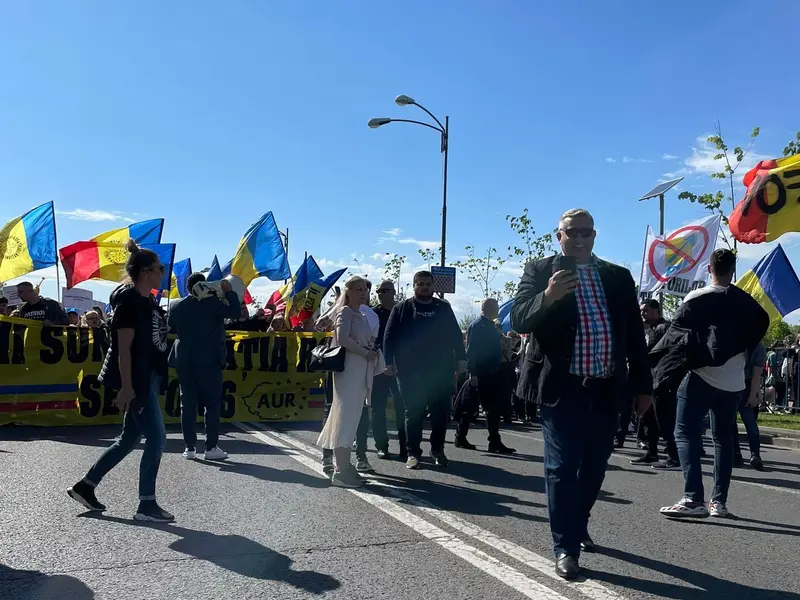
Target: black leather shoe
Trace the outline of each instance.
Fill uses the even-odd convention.
[[[497,443],[495,444],[490,444],[488,448],[488,453],[499,454],[504,454],[506,455],[515,453],[516,451],[515,449],[506,447],[503,443]]]
[[[377,451],[377,456],[379,459],[386,460],[390,460],[393,458],[392,457],[388,450],[387,450],[382,449]]]
[[[475,450],[478,448],[469,442],[466,438],[457,438],[454,445],[457,448],[469,450]]]
[[[583,540],[580,547],[582,551],[590,553],[597,552],[598,547],[595,543],[590,536],[587,535]]]
[[[448,466],[449,462],[444,452],[445,451],[431,451],[431,457],[434,458],[435,464],[437,467],[444,468]]]
[[[569,580],[574,579],[579,575],[580,569],[579,563],[577,558],[564,554],[559,554],[556,560],[555,567],[556,574],[564,579]]]
[[[620,449],[624,447],[624,439],[615,439],[614,444],[614,448],[616,449]]]

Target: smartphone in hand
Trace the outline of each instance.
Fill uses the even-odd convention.
[[[552,268],[554,274],[560,271],[568,271],[574,274],[577,272],[577,265],[575,257],[562,255],[560,255],[555,257]]]

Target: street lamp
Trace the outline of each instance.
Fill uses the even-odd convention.
[[[399,106],[415,105],[432,118],[436,125],[421,121],[405,119],[381,118],[373,118],[368,121],[368,127],[375,129],[392,122],[411,123],[433,129],[440,133],[440,150],[443,155],[443,188],[442,211],[441,252],[441,266],[445,267],[446,247],[447,191],[448,158],[449,134],[449,116],[445,116],[444,126],[436,116],[423,106],[407,95],[398,95],[395,99],[395,103]]]

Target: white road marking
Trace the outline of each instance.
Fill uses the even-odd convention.
[[[562,581],[554,572],[553,561],[492,533],[454,514],[439,508],[417,497],[413,493],[395,487],[385,482],[372,479],[369,486],[382,488],[395,497],[438,519],[449,526],[489,546],[518,561],[541,574],[556,581]],[[570,588],[593,600],[622,600],[621,595],[591,579],[586,579],[570,583]],[[273,430],[259,423],[250,423],[251,426],[266,431],[269,438],[274,438],[321,459],[321,450],[287,434]],[[318,463],[313,463],[315,470],[322,471]],[[245,429],[241,424],[237,424],[241,428]]]
[[[795,495],[800,495],[800,490],[784,487],[775,486],[767,484],[736,479],[735,472],[732,481],[739,485],[746,485],[761,488],[766,490],[792,494]],[[516,437],[535,441],[543,443],[545,441],[540,437],[504,430],[501,435],[510,435]],[[610,458],[618,462],[628,463],[632,458],[619,454],[613,453]],[[767,460],[766,467],[769,470],[769,464]]]
[[[438,527],[407,510],[399,506],[389,498],[355,489],[346,490],[403,524],[504,584],[533,600],[568,600],[565,596],[538,582],[527,577],[522,573]],[[267,433],[252,430],[254,424],[234,423],[242,430],[268,444],[279,447],[295,460],[315,472],[324,476],[320,462],[293,450],[288,444],[296,446],[273,431],[258,427]],[[321,453],[317,450],[317,454],[321,457]]]

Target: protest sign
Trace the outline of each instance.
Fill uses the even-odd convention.
[[[0,316],[0,425],[11,423],[48,426],[59,425],[82,425],[120,423],[120,412],[113,404],[115,393],[104,388],[97,379],[108,344],[108,330],[73,327],[41,327],[39,323]],[[280,333],[276,334],[228,332],[221,410],[222,421],[304,421],[321,419],[324,405],[323,374],[311,372],[309,366],[311,351],[328,333]],[[179,383],[175,372],[171,369],[165,392],[158,397],[167,423],[180,423]]]
[[[8,300],[9,306],[14,306],[20,304],[17,287],[13,285],[8,286],[3,286],[0,290],[0,294]]]
[[[94,306],[93,294],[91,291],[78,288],[62,288],[62,304],[65,309],[75,309],[82,313],[92,310]]]

